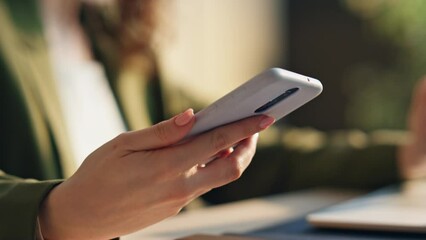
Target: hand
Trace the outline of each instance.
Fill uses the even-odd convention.
[[[426,177],[426,77],[416,86],[412,100],[412,104],[408,119],[410,135],[408,143],[399,149],[399,164],[402,177],[409,179],[424,177]]]
[[[107,239],[130,233],[160,221],[179,212],[190,201],[213,188],[223,185],[238,178],[250,163],[255,151],[257,139],[257,133],[272,124],[275,119],[264,116],[257,116],[224,126],[195,137],[181,144],[176,145],[191,129],[196,120],[191,109],[173,118],[143,130],[125,133],[105,144],[88,156],[82,165],[74,175],[51,191],[41,206],[39,215],[42,232],[46,239]],[[214,155],[220,156],[204,167],[198,166]],[[234,151],[228,151],[232,146],[236,146]]]

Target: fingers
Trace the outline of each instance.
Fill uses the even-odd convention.
[[[258,134],[256,134],[240,142],[235,150],[227,156],[223,158],[219,158],[210,163],[205,167],[199,169],[197,173],[194,177],[197,178],[192,181],[193,184],[197,184],[199,186],[194,186],[194,188],[212,189],[226,184],[235,180],[239,178],[250,163],[255,153],[256,146],[258,137]]]
[[[195,121],[194,113],[192,109],[189,109],[184,112],[168,120],[159,123],[151,127],[144,129],[136,131],[126,133],[121,136],[121,140],[125,146],[127,151],[132,151],[149,150],[161,148],[178,142],[189,132],[193,125]]]
[[[425,126],[426,118],[426,77],[420,81],[416,87],[412,100],[412,104],[410,114],[409,121],[410,129],[412,130],[413,134],[417,136],[421,139],[426,139],[426,124]]]
[[[171,150],[179,164],[184,170],[198,164],[202,164],[206,160],[220,152],[233,146],[237,143],[267,128],[275,121],[274,118],[266,116],[255,116],[233,123],[224,126],[200,135],[181,145],[175,147]]]

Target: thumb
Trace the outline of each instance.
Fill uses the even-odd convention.
[[[127,133],[126,139],[127,150],[132,151],[150,150],[165,147],[176,143],[182,139],[191,129],[194,124],[195,120],[193,109],[189,109],[172,118],[161,122],[151,127],[140,130]]]

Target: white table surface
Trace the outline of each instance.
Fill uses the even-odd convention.
[[[225,233],[242,233],[274,225],[283,221],[302,216],[313,211],[354,197],[360,194],[356,192],[347,192],[334,190],[318,189],[303,191],[279,195],[240,201],[231,203],[213,206],[184,212],[135,233],[123,237],[120,239],[129,240],[138,240],[142,239],[157,240],[173,239],[196,234],[210,234],[219,235]]]

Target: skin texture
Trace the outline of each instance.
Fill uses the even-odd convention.
[[[426,77],[424,77],[418,84],[413,92],[412,103],[408,119],[408,125],[410,133],[410,138],[407,144],[401,147],[399,151],[399,162],[401,175],[406,179],[412,179],[426,177]]]
[[[46,239],[108,239],[133,232],[176,214],[193,199],[213,188],[221,186],[239,178],[250,162],[255,152],[258,132],[270,126],[275,120],[271,117],[257,116],[224,126],[197,136],[181,144],[177,144],[191,129],[195,121],[194,112],[190,109],[177,116],[146,129],[122,134],[91,153],[73,176],[52,190],[42,205],[39,216],[42,233]],[[199,166],[214,155],[218,157],[204,167]]]

